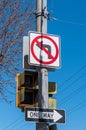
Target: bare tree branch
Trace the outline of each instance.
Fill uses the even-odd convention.
[[[12,94],[15,87],[15,77],[16,73],[20,72],[22,69],[22,37],[25,35],[27,35],[29,30],[32,30],[32,28],[35,28],[35,18],[34,14],[35,0],[31,1],[31,0],[12,0],[1,0],[0,3],[0,95],[5,101],[9,103],[9,95]],[[11,91],[10,89],[11,87]]]

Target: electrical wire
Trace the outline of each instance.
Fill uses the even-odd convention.
[[[26,124],[24,123],[23,125],[22,121],[23,122],[22,116],[21,116],[14,121],[4,128],[2,129],[5,130],[10,130],[14,129],[17,130],[21,129],[22,130],[28,127],[28,128],[31,127],[32,123],[28,124],[30,123]]]
[[[59,85],[59,93],[62,93],[71,88],[69,87],[72,86],[79,81],[79,80],[84,78],[86,74],[86,73],[81,74],[81,72],[85,70],[86,66],[85,64],[84,66],[83,66],[69,77],[64,81],[63,82],[63,83]],[[71,80],[73,80],[74,78],[74,81]],[[78,75],[79,75],[79,76],[78,77]],[[75,78],[75,77],[76,77],[77,78]],[[72,82],[71,83],[71,81],[72,81]],[[71,84],[68,84],[69,83]]]
[[[62,89],[65,84],[66,86],[66,83],[76,76],[78,74],[83,70],[86,68],[86,65],[84,65],[81,67],[74,73],[69,77],[62,83],[60,85],[60,89],[62,86]]]
[[[70,107],[70,111],[69,109],[67,114],[69,115],[75,111],[78,110],[84,106],[86,106],[86,100],[81,101],[79,104],[78,104],[71,108]]]
[[[86,27],[86,22],[85,24],[83,23],[75,22],[67,20],[65,20],[55,17],[50,17],[49,20],[52,20],[57,21],[63,23],[72,24],[73,25],[77,25],[81,26]],[[49,0],[50,6],[50,12],[52,15],[54,8],[54,4],[53,0]]]
[[[85,78],[86,73],[80,74],[82,73],[80,72],[84,71],[84,70],[86,67],[86,65],[83,66],[77,71],[73,74],[71,75],[73,76],[71,76],[62,83],[64,85],[64,82],[66,87],[64,88],[63,88],[64,86],[62,86],[63,89],[61,89],[61,93],[60,91],[62,99],[59,101],[58,105],[61,105],[62,103],[62,105],[71,99],[72,97],[73,95],[73,97],[80,93],[82,90],[86,88],[85,85],[86,87],[86,83],[84,82],[84,84],[79,87],[79,85],[77,89],[76,86],[74,90],[73,89],[72,87],[75,83],[79,81],[83,82],[83,81],[80,80],[83,78]],[[72,91],[73,90],[73,91],[64,97],[62,96],[62,92],[64,92],[65,94],[65,91],[69,89],[70,87]],[[74,79],[73,83],[72,81],[69,85],[67,85],[69,81],[73,80],[71,79]],[[77,76],[77,77],[75,80],[75,75],[76,76]],[[76,75],[81,74],[80,76],[79,76]],[[66,94],[67,94],[68,93],[66,93]]]
[[[64,104],[65,103],[70,100],[70,99],[78,94],[80,93],[78,92],[80,92],[85,89],[86,89],[86,84],[81,85],[79,88],[78,88],[73,91],[74,92],[68,93],[70,95],[68,95],[61,100],[59,101],[58,105]]]
[[[53,18],[53,20],[55,20],[59,22],[70,24],[82,26],[84,26],[85,28],[86,24],[75,22],[64,20],[56,18]]]
[[[22,119],[20,115],[16,120],[12,122],[7,126],[4,127],[3,130],[7,130],[8,129],[9,130],[11,126],[12,128],[13,126],[13,128],[19,124],[19,121],[20,123]]]
[[[86,76],[86,73],[82,74],[76,79],[71,83],[61,90],[60,93],[62,93],[69,89],[70,87],[71,86],[72,86],[82,78]]]
[[[29,121],[27,125],[25,124],[17,128],[19,130],[22,128],[22,130],[25,130],[25,128],[30,128],[31,127],[33,123],[30,122],[29,124]]]

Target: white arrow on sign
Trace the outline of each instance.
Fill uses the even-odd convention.
[[[27,118],[31,118],[34,119],[32,118],[37,119],[48,119],[53,120],[54,123],[61,119],[63,116],[60,114],[55,110],[52,111],[54,112],[47,112],[33,111],[27,111]]]
[[[54,118],[53,116],[54,120],[54,123],[62,118],[63,116],[60,114],[55,110],[54,111]]]

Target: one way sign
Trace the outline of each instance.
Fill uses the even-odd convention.
[[[55,110],[51,109],[47,109],[35,108],[25,108],[25,120],[28,121],[44,122],[59,123],[65,123],[65,111],[63,110],[59,110],[53,109]]]

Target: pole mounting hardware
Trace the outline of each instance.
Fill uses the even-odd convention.
[[[44,8],[41,12],[36,10],[34,13],[36,16],[36,18],[42,16],[47,19],[49,20],[50,16],[49,12],[46,11],[46,13]]]

